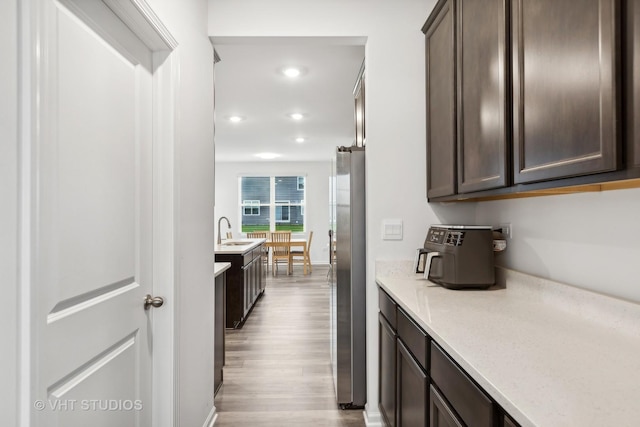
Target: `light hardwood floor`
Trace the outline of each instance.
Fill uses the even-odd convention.
[[[329,338],[329,290],[326,279],[328,267],[314,266],[312,275],[302,276],[302,266],[296,266],[293,275],[280,274],[274,278],[269,272],[264,296],[259,300],[242,329],[226,331],[226,362],[222,387],[214,401],[219,415],[215,427],[270,426],[336,426],[353,427],[365,425],[362,410],[340,410],[336,403],[331,372]]]

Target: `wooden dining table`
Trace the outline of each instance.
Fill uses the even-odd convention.
[[[307,242],[307,238],[292,238],[289,243],[290,253],[293,248],[301,247],[303,251],[306,246]],[[266,240],[264,246],[270,251],[274,247],[287,245],[287,242],[275,242],[270,240]],[[289,257],[288,268],[288,273],[291,274],[293,266],[290,258]]]

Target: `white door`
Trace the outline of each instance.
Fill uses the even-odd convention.
[[[83,2],[89,9],[83,11],[70,1],[66,6],[52,0],[35,0],[33,14],[39,46],[34,58],[37,84],[32,97],[34,115],[30,173],[31,224],[30,229],[31,310],[30,377],[32,405],[30,416],[35,426],[150,426],[152,413],[151,383],[153,336],[151,325],[153,312],[162,308],[143,309],[146,294],[153,294],[153,214],[152,210],[153,178],[152,164],[153,116],[153,54],[104,3],[97,1]]]

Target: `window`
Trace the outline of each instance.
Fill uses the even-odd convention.
[[[240,194],[241,232],[262,231],[289,230],[295,232],[304,232],[305,228],[304,220],[305,196],[305,176],[270,176],[268,177],[241,177],[239,186]]]
[[[260,214],[260,200],[244,200],[242,205],[243,207],[243,215],[246,216],[259,216]]]

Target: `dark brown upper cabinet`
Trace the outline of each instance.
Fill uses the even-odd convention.
[[[626,20],[625,24],[626,30],[624,39],[625,41],[625,85],[625,89],[623,93],[627,96],[625,104],[626,114],[626,128],[627,160],[628,166],[638,168],[640,167],[640,0],[628,0],[625,5],[626,9],[622,14]]]
[[[514,183],[526,183],[612,171],[620,167],[621,161],[618,102],[619,42],[619,2],[615,0],[512,0],[513,138]]]
[[[508,0],[466,0],[457,2],[457,65],[458,69],[457,104],[457,122],[458,194],[503,187],[509,184],[509,116],[510,112],[509,95],[509,65],[506,55],[508,51],[507,38]]]
[[[427,197],[431,198],[456,194],[456,92],[455,37],[455,9],[453,0],[441,0],[435,7],[432,13],[422,29],[426,38],[426,94],[427,176]]]

